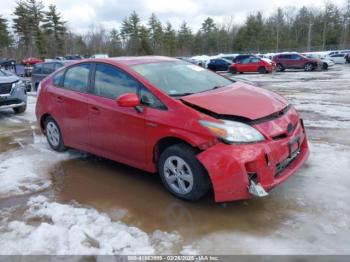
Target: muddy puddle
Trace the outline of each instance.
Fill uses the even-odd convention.
[[[95,157],[89,157],[85,159],[72,160],[61,162],[51,170],[54,194],[57,201],[62,202],[69,202],[74,200],[81,204],[93,207],[127,223],[138,227],[147,232],[158,230],[170,232],[177,231],[186,239],[196,238],[212,232],[233,231],[259,234],[263,235],[274,229],[275,226],[279,226],[279,222],[286,219],[300,208],[294,200],[286,199],[282,192],[284,187],[288,187],[288,183],[272,192],[271,196],[265,199],[256,199],[224,204],[218,204],[214,202],[212,194],[208,194],[204,199],[194,203],[182,201],[177,199],[165,191],[158,176],[107,160]],[[272,214],[271,209],[276,211]]]

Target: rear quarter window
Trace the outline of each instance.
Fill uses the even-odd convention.
[[[64,71],[65,70],[62,70],[58,72],[53,76],[53,85],[58,86],[62,86]]]

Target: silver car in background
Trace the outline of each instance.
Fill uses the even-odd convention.
[[[27,91],[25,82],[21,78],[14,74],[6,70],[0,69],[0,109],[9,109],[9,108],[13,109],[16,114],[19,114],[25,112],[27,105]]]

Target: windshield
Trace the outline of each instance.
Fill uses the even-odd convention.
[[[0,70],[0,77],[3,76],[11,76],[11,73],[5,71],[1,69]]]
[[[172,62],[167,62],[143,64],[132,66],[133,69],[154,85],[164,91],[171,96],[179,96],[202,92],[216,88],[226,86],[235,82],[227,79],[201,67],[182,61],[176,61]]]

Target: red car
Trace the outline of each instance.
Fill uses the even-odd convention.
[[[233,74],[239,73],[250,72],[258,72],[262,74],[268,73],[272,73],[275,69],[277,65],[273,62],[267,59],[256,57],[248,57],[236,63],[233,63],[229,68],[229,72]]]
[[[38,122],[53,150],[62,151],[69,147],[78,149],[154,173],[158,172],[166,188],[177,197],[188,200],[198,200],[212,188],[217,202],[251,198],[254,195],[261,196],[285,180],[298,170],[306,160],[309,154],[308,144],[304,126],[295,109],[284,99],[278,95],[263,89],[227,79],[201,67],[180,60],[164,57],[134,57],[130,58],[119,58],[86,60],[66,66],[43,80],[39,88],[36,114]]]
[[[43,60],[36,58],[32,57],[28,57],[30,58],[23,59],[22,62],[23,65],[34,65],[38,63],[44,62]]]
[[[328,68],[323,68],[323,61],[320,59],[313,58],[309,58],[303,55],[296,53],[282,53],[284,54],[279,54],[273,57],[273,61],[276,63],[277,71],[281,72],[286,70],[287,69],[304,69],[304,71],[312,71],[316,69],[324,69],[326,70]]]

